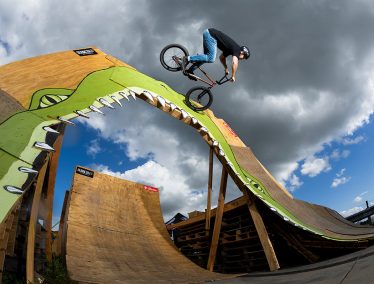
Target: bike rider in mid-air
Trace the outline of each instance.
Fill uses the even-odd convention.
[[[200,54],[189,56],[184,57],[183,60],[182,66],[184,74],[188,76],[191,79],[196,80],[195,78],[190,76],[194,71],[196,69],[205,63],[212,63],[215,61],[217,52],[217,47],[223,52],[220,56],[220,61],[224,67],[226,75],[230,73],[229,72],[226,61],[226,58],[231,55],[232,57],[232,73],[230,78],[231,82],[235,82],[235,77],[238,66],[239,60],[246,59],[250,57],[249,49],[245,46],[240,46],[232,39],[228,36],[222,32],[214,28],[210,28],[205,30],[203,34],[203,40],[204,54]],[[189,63],[192,63],[191,67],[187,70],[186,68]]]

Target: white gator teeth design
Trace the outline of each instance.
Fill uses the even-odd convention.
[[[171,102],[170,107],[171,111],[174,111],[176,109],[176,105],[172,103]]]
[[[114,109],[114,108],[108,101],[103,98],[100,98],[98,101],[102,104],[112,109]]]
[[[188,117],[189,117],[189,115],[185,110],[181,110],[182,118],[185,119]]]
[[[93,105],[89,106],[89,108],[93,111],[101,114],[104,115],[104,113],[103,112]]]
[[[225,155],[224,151],[220,150],[219,153],[220,156],[225,156]]]
[[[214,140],[212,145],[215,147],[219,146],[219,142],[216,140]]]
[[[151,93],[145,90],[144,89],[143,93],[150,101],[154,102],[154,99]]]
[[[203,127],[202,128],[201,126],[200,131],[204,133],[208,133],[208,132],[207,128]]]
[[[20,172],[27,173],[37,174],[39,172],[31,168],[25,167],[19,167],[18,169]]]
[[[80,110],[76,110],[78,111],[75,111],[75,113],[82,117],[87,118],[89,118],[89,116],[81,111]]]
[[[194,117],[191,118],[193,124],[197,124],[198,120]]]
[[[157,98],[158,102],[163,106],[161,107],[165,107],[166,103],[165,99],[163,97],[159,96]]]
[[[129,101],[128,94],[124,93],[126,92],[121,91],[118,93]]]
[[[136,100],[136,93],[134,91],[130,90],[130,95],[134,98],[132,99]]]
[[[76,125],[74,123],[62,117],[58,117],[58,121],[59,120],[67,124],[74,125]]]
[[[49,145],[43,142],[35,142],[34,145],[35,148],[41,149],[45,151],[51,152],[55,151],[55,149]]]
[[[4,186],[4,189],[11,193],[17,194],[21,194],[23,193],[22,189],[19,188],[14,186],[13,186],[8,185]]]
[[[48,132],[59,134],[60,133],[56,130],[48,126],[44,126],[43,129]]]
[[[122,104],[116,96],[112,95],[111,98],[118,104],[122,107]]]

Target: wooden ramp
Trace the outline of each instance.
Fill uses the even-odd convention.
[[[257,181],[266,191],[267,201],[271,201],[279,207],[288,212],[293,216],[302,224],[307,224],[313,231],[318,230],[320,235],[326,238],[345,241],[362,241],[374,239],[374,227],[355,224],[346,220],[339,214],[335,211],[323,206],[313,204],[296,199],[281,185],[274,178],[261,163],[256,157],[250,148],[246,146],[243,142],[228,125],[223,119],[216,118],[211,111],[209,115],[224,136],[233,154],[236,161],[240,166],[240,168],[255,177]],[[231,172],[232,179],[240,186],[240,182],[235,175]],[[291,221],[285,218],[284,221],[288,222]],[[274,207],[272,211],[277,211]]]
[[[160,207],[158,190],[148,186],[120,179],[89,170],[86,174],[94,176],[90,177],[75,172],[68,211],[66,250],[66,261],[69,274],[72,279],[84,283],[199,283],[209,280],[234,277],[210,272],[199,267],[186,258],[175,248],[165,228]]]

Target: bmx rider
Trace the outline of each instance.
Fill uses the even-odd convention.
[[[184,57],[182,66],[183,68],[183,72],[192,79],[194,78],[188,75],[195,74],[192,72],[205,63],[212,63],[215,61],[217,52],[217,46],[222,52],[219,58],[221,62],[225,69],[225,73],[229,74],[226,58],[231,55],[232,57],[232,72],[230,80],[231,82],[235,82],[235,76],[237,71],[239,60],[247,59],[250,57],[250,53],[249,49],[245,46],[240,46],[231,38],[224,33],[214,28],[210,28],[205,30],[203,34],[203,42],[204,54],[200,54],[189,56]],[[186,68],[189,63],[193,63],[190,68],[186,70]]]

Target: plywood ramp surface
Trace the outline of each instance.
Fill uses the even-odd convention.
[[[197,266],[181,254],[175,247],[171,241],[164,224],[160,207],[158,191],[146,186],[95,172],[93,178],[78,174],[74,176],[67,226],[67,248],[66,259],[68,271],[72,279],[76,280],[82,283],[199,283],[209,280],[226,278],[229,276],[210,272]]]
[[[321,231],[327,237],[353,241],[370,239],[374,239],[374,230],[373,226],[364,226],[354,224],[346,220],[336,212],[328,208],[295,199],[275,179],[258,160],[250,148],[246,146],[229,126],[221,119],[216,119],[211,112],[211,117],[224,136],[230,146],[236,160],[242,169],[243,169],[256,178],[264,187],[272,199],[274,200],[304,223],[309,225]]]

